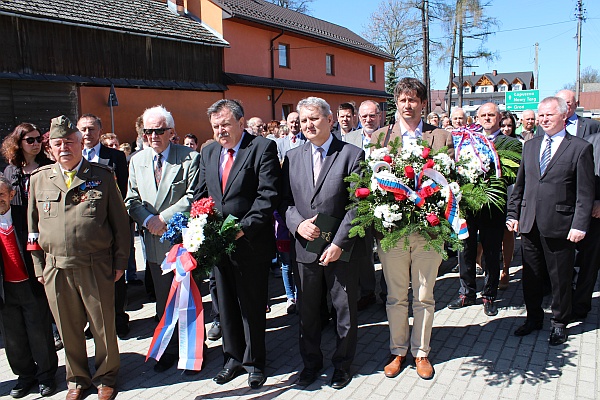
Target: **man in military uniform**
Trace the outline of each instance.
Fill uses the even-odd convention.
[[[122,276],[128,260],[130,243],[128,217],[112,171],[109,167],[87,161],[82,155],[83,144],[82,135],[66,116],[52,119],[49,138],[51,151],[57,163],[40,169],[31,176],[29,206],[29,232],[28,249],[32,250],[36,277],[44,284],[51,310],[63,339],[66,359],[66,379],[68,386],[67,400],[78,400],[82,398],[85,390],[93,384],[98,387],[98,400],[113,400],[116,395],[115,385],[120,364],[115,325],[114,302],[114,282]],[[95,373],[92,378],[89,371],[84,333],[85,325],[88,321],[95,341]]]

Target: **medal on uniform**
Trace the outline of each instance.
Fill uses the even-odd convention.
[[[43,211],[46,213],[48,213],[50,209],[50,203],[51,202],[47,201],[45,203],[44,201],[43,207]]]
[[[81,192],[75,191],[72,196],[72,201],[74,204],[78,204],[81,200],[80,193]]]

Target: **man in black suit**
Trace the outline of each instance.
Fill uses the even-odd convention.
[[[125,154],[121,151],[105,146],[100,143],[100,137],[103,131],[101,119],[95,115],[87,113],[81,116],[77,123],[78,130],[82,132],[84,147],[82,154],[89,161],[110,166],[116,175],[117,185],[123,198],[124,198],[127,192],[128,172],[127,162]],[[130,331],[129,324],[129,317],[125,310],[127,298],[126,278],[124,274],[115,284],[115,318],[117,335],[121,338],[125,337]],[[91,333],[88,328],[85,335],[91,338]]]
[[[577,272],[575,289],[573,294],[572,307],[572,320],[585,319],[591,308],[591,301],[600,266],[600,122],[589,118],[578,117],[575,111],[578,104],[572,91],[568,90],[560,90],[556,96],[566,100],[568,108],[566,124],[566,131],[574,136],[580,137],[593,145],[594,170],[596,185],[595,197],[589,230],[585,238],[576,245],[577,251],[575,265]]]
[[[198,184],[193,200],[211,196],[224,217],[231,215],[237,217],[241,229],[236,238],[236,250],[229,256],[224,256],[215,269],[222,332],[224,361],[223,369],[215,376],[214,381],[219,384],[227,383],[245,370],[249,373],[248,383],[251,388],[260,388],[265,382],[266,347],[265,343],[266,311],[268,292],[268,277],[272,256],[275,251],[275,239],[272,222],[273,213],[279,202],[279,189],[281,170],[275,141],[252,135],[244,131],[243,107],[236,101],[224,99],[216,102],[207,111],[216,141],[204,147],[201,153]]]
[[[321,300],[323,284],[328,288],[337,317],[337,347],[332,360],[335,369],[331,381],[332,388],[341,389],[352,380],[350,369],[355,354],[358,328],[357,321],[358,265],[356,260],[367,255],[373,248],[367,249],[364,239],[349,238],[349,233],[356,210],[345,208],[349,204],[348,185],[343,179],[351,174],[360,172],[360,162],[364,160],[364,152],[355,146],[343,142],[330,133],[332,115],[329,106],[322,98],[310,97],[298,102],[301,128],[308,141],[302,146],[288,152],[284,161],[283,198],[280,214],[285,216],[287,226],[295,241],[294,251],[297,263],[297,286],[298,294],[297,307],[300,317],[300,351],[305,365],[297,383],[301,386],[308,386],[316,380],[323,365],[323,355],[321,349]],[[320,229],[314,223],[319,212],[338,219],[342,223],[321,255],[305,250],[307,243],[320,236]],[[351,252],[350,262],[338,261],[343,252]]]
[[[54,394],[56,390],[55,376],[58,365],[58,360],[54,346],[50,312],[43,285],[36,280],[31,254],[26,249],[28,235],[26,210],[25,206],[9,205],[15,194],[10,181],[4,177],[0,178],[0,318],[8,362],[14,374],[18,376],[17,385],[11,390],[10,395],[15,398],[25,397],[38,380],[40,394],[45,397]]]
[[[515,335],[523,336],[542,328],[544,313],[542,308],[543,290],[542,282],[547,270],[552,288],[552,311],[550,345],[559,345],[567,340],[566,326],[571,315],[572,281],[576,244],[585,237],[589,227],[595,191],[592,145],[582,139],[566,133],[564,126],[568,107],[563,99],[549,96],[539,104],[538,112],[540,124],[546,134],[537,136],[525,143],[522,160],[509,204],[506,225],[508,229],[514,232],[520,231],[523,239],[523,290],[527,313],[527,321],[515,331]]]
[[[476,213],[467,215],[466,219],[469,233],[469,237],[463,241],[464,248],[459,254],[459,263],[460,283],[459,296],[447,305],[450,310],[476,304],[476,264],[478,236],[482,245],[485,262],[484,268],[485,278],[482,293],[484,313],[489,316],[494,316],[498,313],[495,301],[498,288],[500,272],[500,264],[499,260],[504,232],[505,214],[505,206],[501,209],[492,205],[484,206]],[[514,141],[518,144],[518,140],[505,135],[500,132],[500,115],[497,104],[491,103],[485,103],[477,111],[479,123],[483,126],[484,134],[496,147],[506,141]],[[503,196],[506,196],[506,188]]]

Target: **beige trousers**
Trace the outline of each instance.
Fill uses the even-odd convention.
[[[409,248],[404,251],[404,238],[399,241],[398,246],[387,252],[382,251],[378,240],[378,251],[388,289],[386,308],[390,332],[390,350],[392,354],[406,356],[410,344],[412,356],[417,357],[427,357],[430,350],[430,341],[435,309],[435,302],[433,293],[438,270],[442,260],[441,256],[434,250],[425,251],[423,248],[427,241],[419,234],[414,232],[409,238]],[[412,336],[409,330],[408,291],[412,275],[413,305],[413,323]]]
[[[69,389],[86,389],[93,384],[97,387],[106,386],[115,387],[120,364],[120,356],[116,337],[114,299],[114,283],[111,257],[109,253],[103,257],[94,257],[91,267],[61,269],[53,267],[47,256],[47,264],[44,270],[45,288],[51,310],[64,344],[67,385]],[[95,364],[96,370],[93,377],[90,376],[84,331],[87,322],[89,322],[95,345]]]

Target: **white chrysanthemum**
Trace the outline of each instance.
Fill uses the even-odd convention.
[[[388,148],[386,147],[385,147],[377,149],[373,149],[369,155],[368,154],[368,158],[375,161],[379,161],[383,160],[383,157],[390,154]]]

